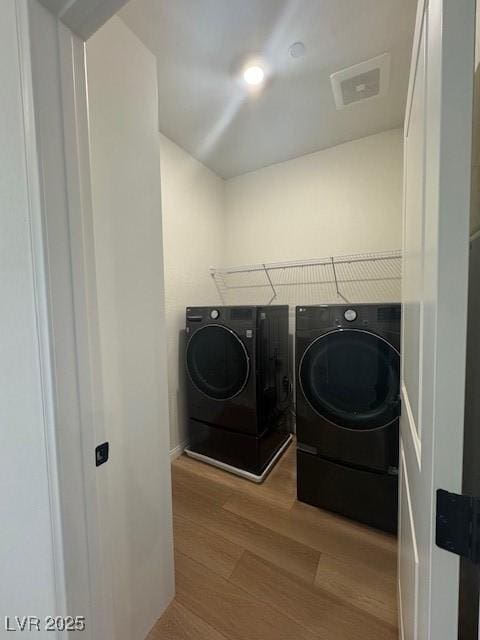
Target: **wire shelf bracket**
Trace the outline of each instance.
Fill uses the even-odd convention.
[[[331,260],[332,268],[334,276],[335,281],[335,285],[337,296],[341,298],[344,302],[348,303],[349,302],[340,292],[338,282],[337,274],[335,264],[335,259],[332,255]]]

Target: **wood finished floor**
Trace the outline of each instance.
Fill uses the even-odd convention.
[[[257,485],[183,456],[172,464],[176,583],[176,598],[149,634],[148,640],[392,640],[398,637],[396,595],[396,540],[390,536],[296,501],[295,496],[295,449],[292,444],[263,485]]]

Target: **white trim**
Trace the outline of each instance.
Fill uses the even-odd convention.
[[[418,433],[407,389],[403,381],[401,387],[401,394],[403,406],[402,409],[407,415],[407,421],[409,428],[408,434],[404,434],[406,438],[408,435],[413,445],[417,462],[418,470],[421,471],[422,464],[421,463],[421,440]]]
[[[409,81],[405,113],[404,130],[405,136],[409,125],[410,115],[413,96],[413,92],[415,81],[419,54],[419,50],[421,43],[423,27],[424,17],[427,6],[427,0],[419,0],[417,7],[416,21],[414,33],[414,41],[412,51],[412,55],[410,64]]]
[[[46,447],[46,453],[50,500],[50,512],[52,531],[52,552],[54,560],[54,574],[57,614],[67,614],[67,592],[66,588],[64,548],[58,461],[54,398],[53,365],[50,352],[51,346],[48,306],[48,279],[45,267],[45,249],[43,237],[41,185],[39,181],[40,169],[36,135],[35,108],[33,94],[33,76],[31,63],[32,55],[30,44],[28,6],[27,0],[16,0],[17,33],[19,52],[21,93],[22,97],[27,184],[28,192],[28,213],[31,242],[31,256],[33,268],[35,308],[39,350],[38,354],[42,389],[43,419]],[[54,636],[60,637],[58,630]]]
[[[398,487],[398,528],[397,551],[397,557],[396,561],[397,571],[397,582],[396,586],[397,600],[397,614],[399,633],[399,639],[404,640],[405,636],[404,632],[403,611],[403,606],[401,592],[401,522],[403,491],[403,483],[401,459],[403,444],[401,434],[399,434],[399,464]]]
[[[398,618],[399,636],[400,640],[405,640],[404,628],[403,617],[403,612],[401,592],[400,585],[400,580],[398,577],[397,582],[397,598]]]
[[[410,256],[404,251],[407,261],[423,261],[423,273],[406,299],[423,303],[423,342],[419,345],[425,356],[418,365],[424,370],[419,382],[422,391],[417,419],[422,448],[416,447],[418,436],[408,399],[408,390],[402,389],[404,408],[401,424],[402,448],[403,508],[400,530],[406,538],[400,540],[400,554],[407,574],[399,577],[403,588],[404,633],[420,640],[457,637],[458,559],[435,546],[435,490],[440,487],[456,492],[461,491],[461,474],[463,415],[465,400],[465,345],[468,271],[468,248],[470,200],[472,95],[475,7],[474,0],[419,0],[416,31],[407,105],[407,127],[412,99],[415,107],[415,66],[419,57],[423,18],[426,44],[426,100],[415,115],[417,130],[411,140],[419,163],[423,160],[426,170],[419,186],[424,187],[423,204],[418,192],[412,203],[412,213],[419,224],[424,214],[424,245],[420,250],[412,243]],[[415,560],[419,561],[417,574],[410,571]],[[412,542],[408,527],[407,518],[412,522]],[[412,340],[413,357],[419,351]],[[423,158],[419,153],[424,142]]]
[[[92,402],[86,390],[90,383],[91,368],[85,366],[85,318],[91,310],[82,298],[83,290],[79,285],[83,275],[76,250],[82,248],[82,239],[75,234],[76,224],[83,224],[82,213],[85,206],[85,177],[79,167],[88,144],[87,128],[79,129],[77,107],[86,101],[86,86],[80,84],[76,74],[83,68],[83,60],[78,65],[78,48],[83,53],[83,43],[75,43],[71,32],[36,0],[18,0],[22,34],[22,66],[29,198],[35,208],[32,212],[32,235],[38,327],[41,341],[40,354],[46,416],[51,414],[46,434],[51,497],[54,513],[55,574],[58,604],[58,615],[84,615],[88,621],[84,640],[100,637],[112,640],[97,621],[103,603],[97,574],[101,566],[95,553],[98,534],[95,519],[97,507],[94,492],[96,482],[92,443],[96,437],[92,427]],[[89,178],[89,167],[83,163],[82,168]],[[81,259],[89,259],[88,254],[82,252]],[[80,191],[79,202],[74,198]]]
[[[406,505],[408,509],[409,521],[408,519],[413,552],[413,561],[415,569],[414,585],[415,593],[414,618],[413,622],[414,626],[414,638],[417,638],[418,626],[418,602],[419,580],[419,557],[416,530],[414,526],[415,522],[411,499],[411,495],[410,484],[408,474],[408,470],[402,441],[400,448],[400,464],[402,471],[401,475],[402,483],[402,492],[405,488]],[[400,570],[401,563],[399,563],[399,580],[401,579]],[[402,613],[402,630],[403,628],[403,615]],[[404,529],[400,529],[401,536]],[[401,560],[400,553],[398,558]],[[400,503],[399,508],[403,506]],[[398,592],[401,593],[400,587]]]
[[[102,383],[94,243],[92,198],[90,176],[90,159],[85,48],[84,43],[63,24],[59,24],[59,44],[64,133],[65,162],[72,277],[72,290],[75,319],[75,341],[77,361],[78,389],[82,429],[80,435],[83,460],[83,479],[86,505],[85,514],[88,539],[88,556],[92,605],[91,622],[96,634],[107,640],[113,640],[113,606],[109,567],[111,562],[109,545],[105,545],[100,533],[104,530],[102,523],[108,517],[108,490],[100,475],[105,470],[97,471],[92,463],[93,452],[97,444],[106,440],[103,412],[103,387]]]
[[[286,440],[275,454],[261,475],[254,474],[243,469],[235,467],[191,450],[189,448],[185,448],[185,453],[190,457],[216,467],[233,474],[244,478],[257,484],[262,483],[271,471],[278,461],[283,453],[288,448],[294,437],[290,434]]]
[[[188,446],[188,440],[185,440],[172,449],[171,449],[169,454],[170,456],[170,461],[172,462],[178,458],[183,454],[185,450]]]

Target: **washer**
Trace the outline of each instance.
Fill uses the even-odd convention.
[[[297,481],[298,498],[302,501],[332,510],[374,526],[393,532],[397,528],[398,477],[400,394],[400,331],[401,309],[399,304],[364,304],[300,307],[296,308]]]
[[[186,330],[187,340],[185,356],[187,380],[189,443],[187,454],[258,482],[262,481],[292,437],[287,428],[291,400],[289,370],[288,324],[288,306],[256,307],[223,307],[189,307],[186,311]]]

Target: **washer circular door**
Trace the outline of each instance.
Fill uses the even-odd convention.
[[[248,380],[250,369],[250,364],[247,351],[241,339],[231,330],[221,325],[211,324],[197,330],[192,336],[187,346],[186,357],[187,372],[194,386],[201,392],[208,397],[215,400],[226,400],[234,398],[243,390]]]
[[[302,358],[299,369],[300,385],[307,400],[315,412],[335,425],[350,429],[369,430],[385,426],[394,420],[399,414],[400,357],[398,351],[384,339],[368,331],[349,329],[334,331],[319,337],[308,346]]]

